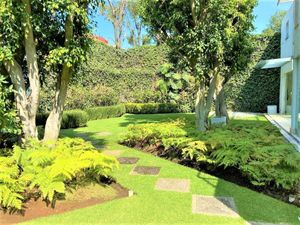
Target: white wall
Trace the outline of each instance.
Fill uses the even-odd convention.
[[[281,58],[293,57],[293,50],[294,28],[294,4],[293,4],[287,13],[282,22],[281,27]],[[288,30],[288,37],[286,40],[287,28],[287,22],[289,23]]]

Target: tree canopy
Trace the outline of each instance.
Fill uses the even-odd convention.
[[[256,0],[233,0],[229,1],[217,0],[202,1],[170,0],[161,1],[149,0],[142,0],[141,14],[144,21],[153,37],[159,37],[158,40],[165,41],[171,48],[173,57],[177,65],[188,68],[189,72],[195,77],[197,85],[196,114],[197,120],[196,125],[201,130],[206,130],[208,125],[208,115],[216,89],[218,80],[223,79],[236,68],[240,68],[246,62],[249,54],[243,54],[249,51],[250,39],[250,33],[253,28],[253,17],[252,13],[253,9],[256,4]]]

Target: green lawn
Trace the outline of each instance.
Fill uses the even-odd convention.
[[[189,117],[194,116],[191,114],[157,114],[153,115],[125,115],[120,118],[115,118],[88,122],[88,127],[78,129],[61,131],[63,136],[75,136],[80,133],[86,133],[91,141],[97,142],[97,145],[105,145],[104,149],[115,150],[125,150],[122,156],[130,156],[139,157],[138,165],[148,165],[162,167],[159,176],[150,176],[128,175],[134,165],[121,165],[114,175],[119,183],[132,190],[136,193],[133,197],[116,200],[102,204],[61,214],[35,220],[24,223],[41,225],[46,224],[116,224],[128,224],[132,225],[137,224],[159,224],[163,225],[172,224],[246,224],[246,221],[262,221],[272,223],[280,223],[299,224],[300,209],[264,195],[200,172],[139,151],[122,146],[117,143],[122,133],[126,130],[126,126],[132,123],[155,122],[164,121],[176,118]],[[192,214],[191,210],[192,194],[208,195],[211,196],[228,196],[233,197],[237,206],[241,218],[237,218]],[[158,177],[167,178],[187,178],[191,180],[191,189],[190,193],[180,193],[154,190],[154,186]],[[100,132],[111,132],[113,135],[102,137],[96,136]],[[263,117],[258,117],[254,120],[263,120]]]

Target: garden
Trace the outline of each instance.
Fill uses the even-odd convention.
[[[278,104],[280,78],[278,69],[263,71],[255,67],[261,59],[276,58],[280,53],[280,32],[272,29],[258,35],[253,34],[253,9],[258,2],[254,0],[233,0],[226,3],[220,0],[211,0],[203,5],[196,1],[157,1],[145,0],[129,2],[125,1],[60,1],[2,0],[0,7],[0,224],[159,224],[299,224],[300,212],[300,154],[264,116],[267,105]],[[117,26],[133,23],[128,40],[132,48],[122,49],[122,40],[116,34],[114,46],[101,42],[92,33],[93,18],[98,11],[114,24],[115,33],[126,28]],[[115,12],[131,17],[127,22]],[[226,120],[221,123],[213,123],[216,118]],[[142,36],[144,28],[148,34]],[[233,113],[237,111],[254,113]]]

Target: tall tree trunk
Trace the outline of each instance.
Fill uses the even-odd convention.
[[[217,117],[221,117],[225,116],[227,118],[227,122],[229,118],[226,103],[224,87],[226,83],[226,80],[222,77],[218,77],[217,81],[218,79],[216,90],[216,96],[215,109],[215,113]]]
[[[27,96],[24,77],[25,77],[21,67],[18,62],[14,59],[4,62],[4,66],[8,73],[10,77],[16,92],[15,93],[17,111],[22,124],[22,128],[25,139],[33,138],[37,138],[36,117],[39,102],[40,82],[39,77],[39,73],[36,50],[31,20],[31,9],[30,0],[22,0],[25,10],[23,21],[24,43],[25,51],[28,73],[27,75],[29,79],[29,95]]]
[[[45,141],[51,140],[52,141],[56,141],[59,135],[59,134],[64,107],[65,100],[67,92],[68,85],[73,71],[73,67],[67,67],[69,66],[65,63],[62,70],[61,74],[58,76],[56,88],[55,96],[53,104],[53,108],[49,115],[49,116],[46,122],[44,138]],[[69,47],[70,42],[73,37],[73,15],[68,15],[65,24],[65,48]]]
[[[30,107],[28,107],[28,113],[29,125],[34,132],[33,137],[37,138],[36,117],[37,112],[39,103],[40,83],[38,64],[36,49],[36,42],[35,44],[30,14],[31,16],[31,9],[30,0],[22,0],[23,4],[24,4],[27,15],[25,15],[25,20],[24,33],[25,37],[24,42],[25,46],[26,58],[28,71],[28,75],[30,86],[30,94],[28,98],[28,103]]]
[[[200,86],[197,93],[196,100],[195,108],[196,120],[196,128],[200,131],[205,131],[208,129],[209,123],[208,125],[208,120],[209,112],[210,112],[213,100],[213,96],[215,92],[216,86],[216,78],[217,74],[213,75],[211,79],[208,87],[206,86],[204,82],[200,82]]]

